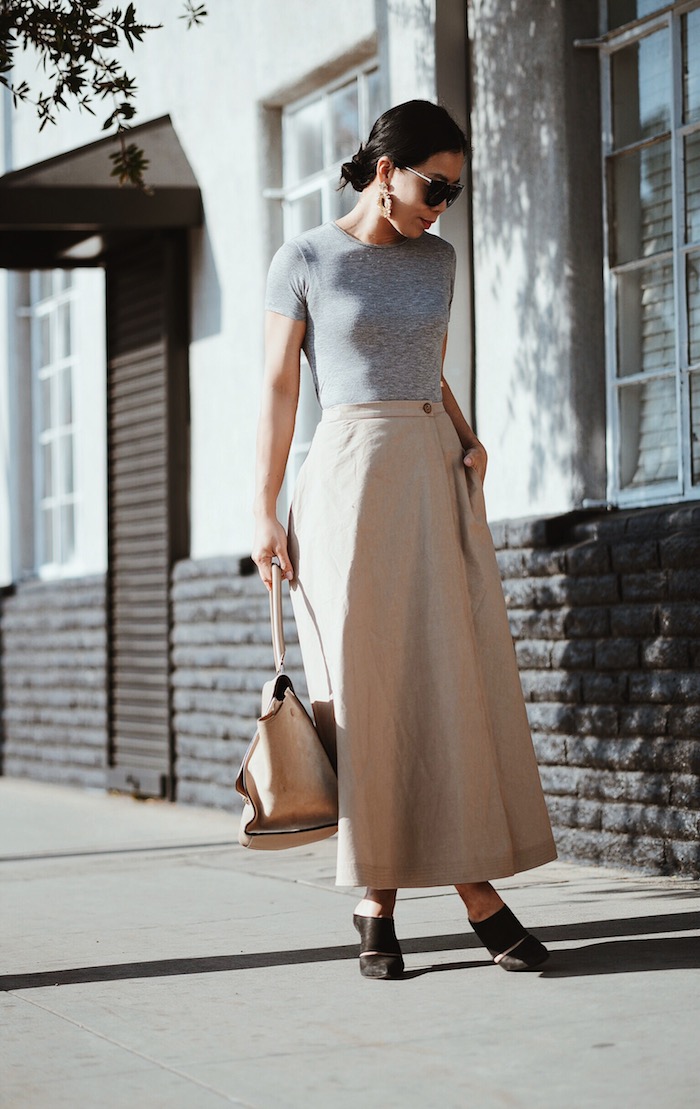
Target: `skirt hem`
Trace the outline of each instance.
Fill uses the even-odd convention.
[[[429,873],[423,870],[390,874],[384,868],[360,867],[351,875],[347,870],[337,877],[334,885],[349,888],[397,889],[438,887],[503,879],[544,865],[557,859],[557,850],[550,841],[528,851],[521,851],[515,859],[495,859],[475,870],[468,867],[458,873],[453,864],[443,872],[432,869]]]

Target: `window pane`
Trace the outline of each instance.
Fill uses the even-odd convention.
[[[614,199],[615,265],[672,248],[673,242],[672,209],[671,151],[670,142],[663,142],[633,153],[617,157],[613,163],[613,193]]]
[[[41,448],[42,460],[42,499],[53,496],[54,492],[54,473],[53,440],[43,444]]]
[[[57,318],[56,322],[57,326],[56,334],[57,344],[56,358],[64,358],[70,355],[71,351],[71,306],[69,302],[64,302],[58,306],[56,312]]]
[[[60,493],[65,495],[73,493],[74,489],[73,454],[73,438],[72,434],[66,434],[61,436],[57,441],[60,454]]]
[[[653,13],[666,5],[669,0],[608,0],[608,29],[611,30],[624,24]]]
[[[324,161],[323,154],[323,102],[320,98],[287,116],[284,140],[284,176],[285,184],[292,184],[322,169]]]
[[[71,425],[73,421],[72,388],[72,373],[70,367],[65,367],[57,377],[57,384],[59,392],[59,413],[57,422],[59,426]]]
[[[690,406],[692,483],[696,485],[700,484],[700,373],[692,373],[690,377]]]
[[[664,30],[648,36],[614,54],[612,58],[613,124],[614,147],[619,148],[665,131],[670,128],[671,71],[668,30]]]
[[[331,137],[332,161],[346,160],[356,152],[360,141],[359,128],[358,88],[356,79],[349,84],[331,93],[329,98],[331,129]]]
[[[685,14],[682,19],[683,65],[683,106],[684,122],[689,123],[700,120],[700,8]]]
[[[53,291],[53,271],[49,270],[41,270],[38,275],[38,297],[40,301],[52,295]]]
[[[55,287],[56,291],[61,291],[70,288],[73,284],[74,275],[72,270],[54,270],[55,280]]]
[[[322,221],[322,196],[321,191],[317,190],[289,203],[290,236],[294,236],[319,225]]]
[[[43,432],[52,426],[52,418],[53,414],[52,405],[52,378],[50,376],[40,379],[40,427]]]
[[[37,318],[38,346],[38,361],[39,367],[45,367],[51,363],[53,354],[51,338],[51,315],[47,313]]]
[[[42,523],[41,529],[42,533],[41,538],[42,542],[41,561],[43,564],[52,563],[54,560],[54,510],[50,508],[44,508],[41,513]]]
[[[376,120],[382,112],[383,108],[381,101],[382,92],[379,69],[375,69],[366,75],[366,96],[368,108],[367,134]]]
[[[673,271],[671,264],[645,267],[617,276],[618,326],[618,372],[620,376],[675,367],[674,304]]]
[[[75,542],[75,531],[74,506],[71,502],[60,507],[60,559],[61,563],[65,563],[71,560],[74,554]]]
[[[700,254],[688,256],[687,263],[687,305],[688,327],[688,358],[691,365],[700,363]]]
[[[685,183],[686,205],[686,242],[700,241],[700,131],[686,137],[685,144]]]
[[[619,389],[620,448],[620,483],[622,488],[630,488],[676,479],[678,466],[678,428],[675,377],[666,377],[642,384],[625,386]]]

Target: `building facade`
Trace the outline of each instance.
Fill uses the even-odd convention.
[[[150,196],[114,188],[99,119],[72,113],[39,134],[31,111],[4,103],[0,216],[0,668],[3,772],[236,808],[233,782],[257,713],[260,684],[270,665],[267,601],[249,562],[255,424],[262,376],[262,303],[267,264],[283,239],[345,212],[354,198],[336,190],[338,170],[383,108],[414,96],[443,101],[471,135],[466,198],[441,217],[438,229],[459,255],[445,374],[490,454],[486,495],[530,720],[558,842],[567,855],[682,874],[700,870],[700,2],[521,0],[360,0],[352,6],[273,0],[254,5],[214,0],[204,25],[186,32],[165,0],[140,0],[139,16],[162,25],[126,62],[139,87],[138,137],[149,159]],[[281,513],[319,416],[306,370]]]

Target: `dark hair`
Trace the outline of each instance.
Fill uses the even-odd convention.
[[[388,155],[398,168],[422,164],[434,154],[445,151],[466,154],[468,147],[466,136],[444,107],[425,100],[411,100],[393,107],[382,114],[375,122],[366,143],[362,143],[350,162],[344,163],[341,168],[341,189],[348,183],[358,192],[363,191],[375,177],[377,162],[382,155]]]

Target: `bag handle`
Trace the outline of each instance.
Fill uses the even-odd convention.
[[[282,673],[284,666],[284,660],[286,652],[283,625],[282,602],[282,573],[278,560],[274,558],[271,565],[272,577],[272,588],[270,594],[270,618],[271,622],[273,654],[276,674]]]

